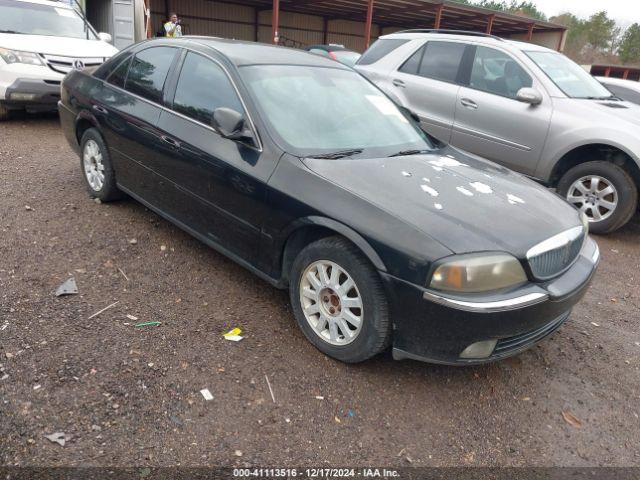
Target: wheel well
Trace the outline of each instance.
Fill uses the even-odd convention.
[[[589,161],[598,160],[611,162],[625,169],[630,173],[639,189],[640,189],[640,169],[635,161],[626,153],[618,148],[603,144],[592,144],[579,147],[565,154],[559,161],[554,168],[550,181],[551,186],[556,186],[564,174],[572,168],[581,163]]]
[[[334,236],[339,236],[352,243],[351,240],[338,232],[329,228],[321,226],[312,225],[297,229],[288,238],[285,245],[282,257],[281,281],[284,285],[288,285],[290,272],[294,261],[297,256],[303,248],[312,243],[323,238]]]
[[[78,121],[76,125],[76,138],[79,145],[85,131],[95,126],[88,120],[83,118]]]

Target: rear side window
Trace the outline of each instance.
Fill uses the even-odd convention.
[[[532,79],[522,67],[512,58],[508,55],[496,49],[481,46],[477,46],[469,83],[469,87],[509,98],[515,99],[518,91],[522,88],[532,86]]]
[[[422,56],[424,51],[424,47],[421,47],[400,67],[399,71],[410,74],[417,74],[422,58]]]
[[[107,79],[107,82],[111,84],[119,87],[124,89],[127,74],[131,60],[131,56],[122,61],[112,72]]]
[[[418,72],[421,76],[454,83],[456,80],[466,46],[465,44],[459,43],[435,41],[431,41],[427,43]]]
[[[221,67],[206,57],[190,52],[186,56],[177,85],[173,105],[175,111],[208,125],[210,125],[214,110],[218,108],[225,107],[243,113],[243,107],[231,82]]]
[[[378,39],[360,58],[356,65],[369,65],[374,63],[381,59],[397,48],[410,41],[406,39]]]
[[[170,47],[154,47],[142,51],[133,58],[126,81],[126,90],[158,103],[162,103],[162,95],[164,84],[174,58],[177,49]]]

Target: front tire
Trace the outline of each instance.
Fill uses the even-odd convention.
[[[596,234],[606,234],[618,229],[625,225],[633,216],[636,211],[638,202],[638,191],[633,179],[629,173],[618,165],[604,161],[592,161],[577,165],[564,174],[558,184],[558,192],[571,203],[588,216],[590,231]]]
[[[82,136],[80,144],[81,146],[81,156],[80,161],[83,174],[90,196],[97,198],[105,202],[117,200],[123,197],[122,192],[117,188],[115,174],[106,144],[98,130],[94,128],[89,128]]]
[[[381,352],[388,346],[390,339],[390,325],[387,300],[378,272],[355,246],[342,237],[327,237],[310,244],[299,253],[294,262],[290,277],[289,293],[296,321],[309,341],[326,355],[347,363],[362,362]]]

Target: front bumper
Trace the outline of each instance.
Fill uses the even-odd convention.
[[[511,291],[494,295],[454,297],[431,291],[386,274],[382,274],[390,300],[394,322],[393,357],[398,360],[411,359],[443,364],[464,365],[487,363],[511,356],[529,348],[559,328],[567,319],[572,308],[584,295],[595,272],[599,259],[598,247],[592,239],[588,237],[574,265],[561,275],[545,283],[530,283]],[[487,341],[497,341],[490,354],[481,358],[461,358],[462,352],[473,344]]]
[[[57,80],[24,79],[19,78],[6,87],[4,98],[2,101],[3,105],[10,109],[25,109],[23,108],[38,110],[55,110],[57,103],[60,99],[60,89],[61,82]]]

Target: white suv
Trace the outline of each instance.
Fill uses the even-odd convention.
[[[381,37],[360,58],[355,68],[401,105],[413,111],[419,118],[424,129],[439,140],[504,165],[553,187],[587,216],[593,233],[607,233],[622,227],[636,213],[640,183],[640,107],[616,97],[583,69],[560,53],[540,46],[470,32],[430,31],[405,31]]]
[[[81,16],[67,3],[48,0],[0,0],[0,121],[8,118],[10,110],[26,109],[30,111],[55,110],[60,96],[60,82],[71,69],[80,69],[97,66],[116,53],[117,49],[108,43],[111,39],[111,35],[103,33],[97,34],[85,19]]]

